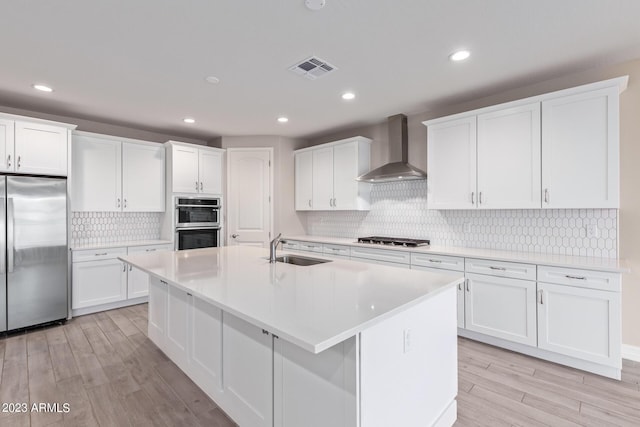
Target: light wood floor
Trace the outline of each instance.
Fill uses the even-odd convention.
[[[203,426],[218,427],[235,426],[215,404],[146,338],[147,306],[145,304],[76,318],[64,324],[0,339],[0,404],[38,402],[70,405],[70,412],[22,413],[0,412],[0,426]],[[459,363],[458,426],[554,426],[577,425],[600,426],[640,426],[640,363],[624,361],[623,381],[619,382],[539,360],[461,338],[459,342]],[[13,409],[5,405],[1,410]]]

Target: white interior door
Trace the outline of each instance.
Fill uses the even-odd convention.
[[[228,148],[227,153],[227,181],[228,185],[227,198],[227,241],[229,245],[242,245],[262,247],[267,247],[270,239],[273,225],[273,212],[271,200],[273,191],[273,175],[271,166],[273,157],[273,148]]]

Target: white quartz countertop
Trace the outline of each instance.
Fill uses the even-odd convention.
[[[260,328],[264,329],[313,353],[318,353],[450,287],[455,286],[464,279],[461,273],[459,278],[421,271],[401,269],[348,260],[336,260],[311,266],[297,266],[278,262],[271,265],[268,261],[268,250],[254,247],[232,246],[170,252],[166,251],[119,257],[124,261],[192,294]],[[279,256],[287,251],[279,251]]]
[[[127,241],[113,242],[102,244],[96,244],[74,245],[70,246],[72,250],[83,250],[102,249],[118,247],[145,246],[149,245],[164,244],[169,244],[173,243],[169,240],[136,240],[134,241]]]
[[[536,253],[520,252],[475,248],[453,247],[441,246],[403,247],[374,244],[357,243],[357,238],[343,238],[301,235],[283,237],[283,240],[291,240],[352,246],[394,250],[407,252],[426,253],[455,256],[469,258],[477,258],[511,262],[518,262],[559,267],[564,267],[614,272],[628,272],[629,270],[624,260],[616,258],[605,258]]]

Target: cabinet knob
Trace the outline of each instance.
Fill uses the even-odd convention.
[[[230,236],[235,239],[235,238],[239,237],[239,234],[235,234],[235,233]]]

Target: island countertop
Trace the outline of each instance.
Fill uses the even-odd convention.
[[[269,263],[267,250],[253,247],[231,246],[225,247],[178,251],[174,252],[167,251],[119,257],[124,261],[258,327],[266,330],[313,353],[318,353],[461,282],[463,277],[390,267],[354,261],[334,259],[330,262],[311,266],[299,266],[277,262]]]

